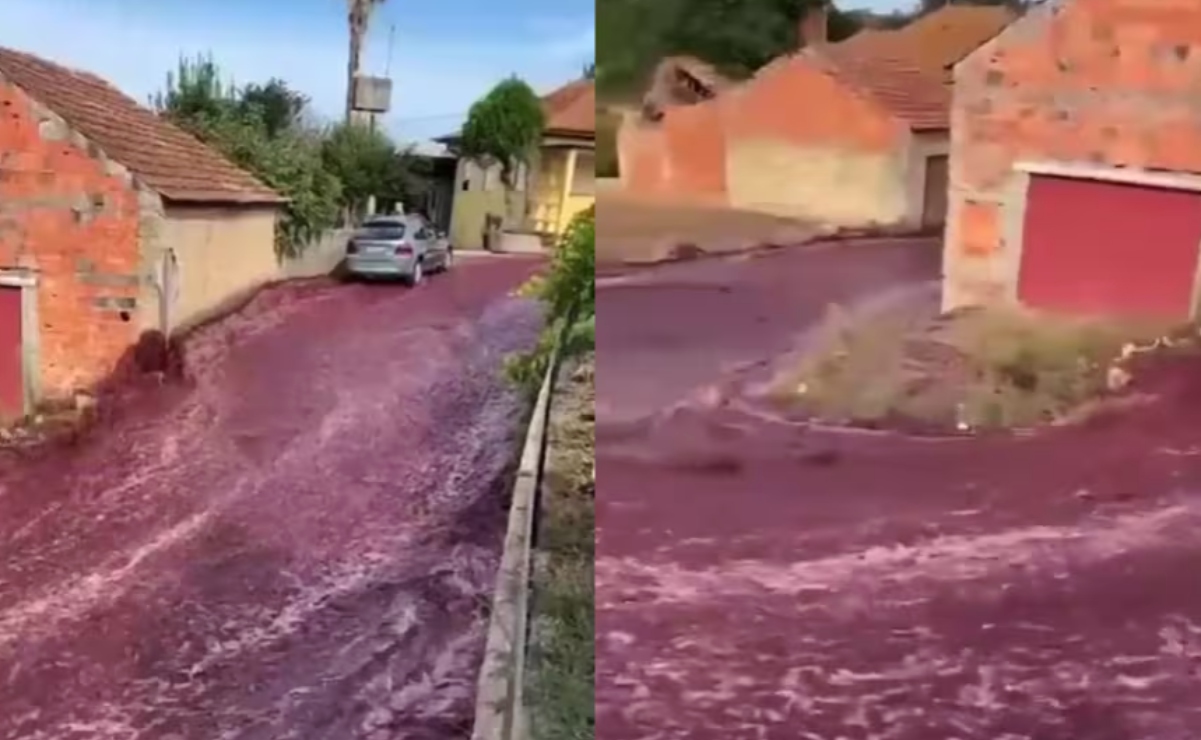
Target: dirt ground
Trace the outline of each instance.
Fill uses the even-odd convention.
[[[503,355],[533,345],[541,323],[534,305],[508,294],[536,269],[530,260],[480,258],[411,291],[397,285],[341,285],[320,281],[271,288],[240,313],[201,330],[186,346],[191,382],[145,393],[82,444],[4,460],[0,480],[0,736],[5,740],[288,740],[437,740],[469,734],[488,603],[499,558],[521,401],[500,376]]]
[[[921,290],[938,280],[937,245],[915,240],[777,251],[756,259],[699,262],[662,267],[599,290],[597,474],[597,737],[607,740],[924,740],[957,738],[961,740],[1185,740],[1201,736],[1201,593],[1194,586],[1201,555],[1194,532],[1201,523],[1201,361],[1178,361],[1144,374],[1138,382],[1154,403],[1026,438],[923,440],[883,434],[825,432],[775,417],[747,399],[744,391],[798,344],[829,303],[852,304],[890,290]]]
[[[603,237],[597,248],[598,270],[614,270],[627,263],[652,263],[668,258],[683,245],[684,253],[722,253],[742,250],[752,245],[798,243],[818,232],[814,225],[764,214],[696,204],[640,201],[618,191],[601,193],[597,199],[597,215]]]

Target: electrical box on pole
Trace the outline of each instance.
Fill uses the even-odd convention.
[[[379,115],[386,113],[390,110],[392,91],[392,82],[391,78],[360,75],[355,78],[352,110]]]

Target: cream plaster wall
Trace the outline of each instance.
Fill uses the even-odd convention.
[[[909,163],[905,157],[892,153],[872,153],[851,150],[829,145],[803,146],[780,140],[743,138],[729,141],[727,151],[727,171],[730,206],[782,216],[809,219],[837,225],[891,224],[907,220],[913,212]],[[920,181],[917,214],[920,219]]]
[[[166,248],[174,249],[178,265],[179,289],[171,310],[170,329],[175,330],[203,320],[231,300],[251,289],[278,278],[280,269],[274,242],[278,210],[270,207],[218,207],[166,206],[158,242],[153,245],[149,261],[154,264]]]

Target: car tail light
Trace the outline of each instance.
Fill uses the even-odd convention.
[[[359,251],[357,246],[354,241],[349,241],[346,246],[346,254],[355,254]]]
[[[413,250],[411,246],[405,245],[401,245],[396,247],[394,251],[395,255],[400,256],[409,256],[413,254]]]

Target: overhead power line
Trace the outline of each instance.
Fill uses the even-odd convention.
[[[454,118],[466,118],[467,112],[457,112],[455,113],[431,114],[427,115],[398,117],[390,118],[390,121],[396,123],[417,122],[442,120]]]

